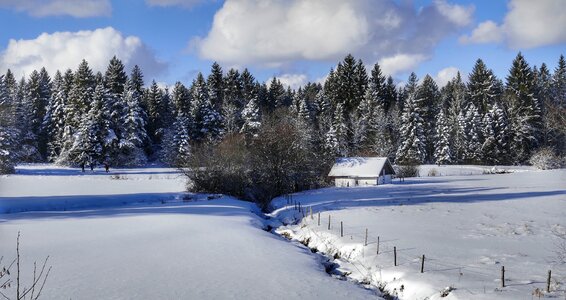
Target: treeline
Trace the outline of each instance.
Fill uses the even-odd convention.
[[[419,80],[413,72],[403,87],[397,87],[392,78],[384,76],[378,63],[368,73],[362,61],[349,55],[330,72],[324,84],[310,83],[296,90],[287,89],[275,78],[268,83],[259,83],[246,68],[241,73],[233,68],[225,72],[215,62],[208,77],[199,74],[188,87],[178,81],[172,89],[160,88],[154,81],[146,87],[141,69],[135,65],[128,76],[122,62],[114,56],[104,73],[94,73],[85,60],[74,71],[57,72],[52,79],[44,68],[18,81],[10,70],[0,78],[0,172],[11,172],[17,162],[53,162],[66,165],[97,164],[105,162],[113,166],[139,166],[151,161],[160,161],[176,166],[185,165],[202,145],[218,147],[225,139],[241,135],[243,144],[250,148],[261,135],[263,122],[274,115],[298,130],[305,147],[321,165],[337,156],[368,155],[386,156],[400,164],[428,163],[523,164],[540,148],[550,148],[558,157],[565,154],[566,61],[562,55],[552,73],[545,64],[531,67],[519,52],[503,82],[481,60],[477,61],[466,83],[459,74],[444,87],[440,89],[430,75]]]

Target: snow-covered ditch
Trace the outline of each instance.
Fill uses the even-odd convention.
[[[293,195],[291,200],[283,197],[273,202],[277,208],[271,215],[276,232],[305,244],[311,249],[335,258],[339,273],[370,288],[379,288],[402,299],[529,299],[540,296],[564,298],[566,294],[566,266],[559,263],[555,251],[560,240],[555,234],[566,233],[566,170],[534,171],[495,175],[432,177],[408,179],[404,182],[374,187],[332,188],[310,191]],[[548,270],[552,270],[550,294],[545,292]],[[505,267],[505,288],[501,283],[501,266]],[[424,273],[420,272],[422,255],[425,255]],[[397,267],[394,263],[394,246],[397,253]],[[295,202],[300,203],[301,211],[295,210]],[[330,216],[330,231],[327,225]],[[542,293],[535,293],[538,288]],[[343,228],[341,237],[341,221]]]
[[[307,249],[263,230],[264,223],[253,204],[225,197],[209,201],[200,196],[199,201],[183,202],[177,196],[182,195],[185,183],[174,169],[151,168],[114,170],[109,175],[101,171],[82,173],[76,169],[32,165],[18,168],[18,175],[0,176],[0,206],[3,212],[30,210],[34,211],[0,214],[0,256],[4,256],[4,263],[16,257],[16,236],[21,231],[20,248],[24,283],[29,286],[33,271],[33,261],[40,263],[48,255],[52,269],[40,299],[319,299],[359,299],[376,298],[374,293],[349,282],[336,280],[326,274],[321,262],[322,257],[314,255]],[[2,292],[14,297],[15,291],[13,287]]]

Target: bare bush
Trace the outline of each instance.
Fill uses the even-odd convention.
[[[403,178],[412,177],[418,177],[419,175],[419,166],[417,165],[412,164],[409,164],[405,165],[397,165],[395,166],[395,170],[397,177]]]
[[[16,247],[16,258],[10,262],[7,266],[3,266],[2,265],[3,257],[0,257],[0,266],[2,266],[0,270],[0,295],[5,299],[17,299],[15,300],[28,299],[35,300],[39,299],[50,273],[52,267],[47,265],[49,257],[48,255],[39,269],[36,262],[34,262],[33,275],[33,280],[29,287],[25,287],[25,285],[21,280],[22,274],[21,270],[20,249],[20,233],[18,232]],[[14,263],[16,267],[15,282],[14,281],[13,274],[10,270],[14,267]],[[10,297],[12,288],[15,284],[15,297]]]
[[[538,168],[543,170],[560,168],[562,164],[561,158],[557,156],[551,148],[542,148],[536,152],[532,155],[529,161],[530,164]]]
[[[297,122],[286,114],[276,111],[273,115],[265,117],[256,136],[249,140],[240,134],[234,134],[227,136],[220,142],[216,144],[211,143],[193,146],[193,152],[190,158],[183,164],[186,176],[190,179],[189,190],[196,192],[217,193],[231,195],[246,200],[255,202],[264,210],[268,210],[272,199],[283,194],[318,187],[324,184],[327,172],[332,162],[317,158],[303,131],[299,129]]]

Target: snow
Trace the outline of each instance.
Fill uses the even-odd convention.
[[[29,282],[34,260],[40,261],[50,254],[49,264],[53,266],[41,299],[323,299],[359,299],[376,298],[375,293],[349,282],[336,280],[327,274],[320,262],[321,256],[311,254],[308,250],[262,229],[264,220],[258,216],[256,205],[224,197],[215,200],[188,202],[173,200],[160,203],[158,195],[173,196],[183,192],[185,183],[174,169],[150,168],[112,170],[113,174],[82,172],[76,169],[32,165],[18,168],[18,175],[0,176],[0,204],[8,202],[12,210],[22,210],[30,208],[26,202],[34,200],[34,209],[46,210],[61,197],[68,197],[69,202],[78,197],[88,209],[64,211],[40,211],[0,214],[0,254],[7,260],[14,257],[17,232],[21,232],[21,251],[25,275],[24,282]],[[102,196],[118,200],[99,208],[95,200]],[[132,197],[126,206],[121,202]],[[119,175],[121,179],[110,179],[114,175]],[[131,203],[146,200],[150,203]]]
[[[305,218],[282,198],[275,201],[276,209],[270,216],[290,225],[278,227],[277,232],[289,236],[298,241],[308,241],[308,246],[331,256],[338,255],[339,271],[350,273],[349,278],[376,286],[380,285],[401,299],[440,299],[440,291],[448,287],[454,288],[445,299],[529,299],[536,288],[545,290],[547,270],[552,270],[553,275],[551,296],[561,298],[566,294],[566,266],[558,264],[555,252],[558,239],[552,232],[566,232],[566,170],[529,171],[495,175],[434,177],[406,179],[404,183],[398,183],[373,187],[329,188],[301,193],[292,196],[292,202],[298,201],[307,213]],[[506,287],[501,288],[500,273],[502,265],[506,270]],[[397,248],[398,267],[393,264],[393,247]],[[420,273],[421,257],[425,255],[425,273]],[[476,169],[445,167],[452,172]],[[340,221],[344,224],[344,237],[340,237]],[[366,227],[368,231],[368,245],[364,247]],[[380,240],[380,252],[376,255],[378,236]],[[331,230],[327,229],[329,216],[331,216]],[[308,216],[311,208],[314,212],[313,217]],[[322,222],[318,226],[318,212]]]
[[[555,251],[558,239],[552,232],[566,233],[566,170],[539,171],[522,167],[497,167],[514,173],[491,175],[468,175],[485,173],[492,168],[480,166],[421,166],[421,172],[435,168],[441,176],[409,178],[402,182],[371,187],[327,188],[295,194],[291,199],[315,214],[306,217],[283,197],[274,201],[275,211],[263,220],[255,205],[226,197],[208,201],[206,195],[187,195],[183,176],[175,169],[155,167],[110,170],[110,175],[98,169],[93,172],[50,165],[17,166],[17,174],[0,176],[0,255],[7,260],[14,257],[17,232],[21,232],[21,250],[25,282],[29,283],[34,260],[41,261],[48,255],[53,269],[42,295],[43,299],[92,298],[103,299],[243,299],[358,299],[377,298],[377,286],[402,299],[441,299],[441,291],[447,291],[447,299],[530,299],[535,288],[545,290],[547,270],[553,271],[550,297],[561,299],[566,293],[566,266],[557,262]],[[323,268],[324,255],[335,258],[337,268],[330,277]],[[272,226],[278,234],[291,236],[293,243],[262,229],[267,225]],[[506,270],[506,287],[500,288],[500,270],[503,265]],[[398,266],[393,266],[393,246],[397,249]],[[420,257],[425,254],[424,274],[420,274]],[[319,252],[315,254],[297,242],[302,242]],[[340,221],[344,224],[344,236],[340,237]],[[366,227],[368,231],[368,246],[364,245]],[[331,216],[331,230],[327,229],[328,216]],[[316,224],[319,211],[322,225]],[[192,202],[182,201],[191,196]]]
[[[330,171],[329,176],[334,177],[350,176],[365,177],[373,177],[380,176],[380,173],[388,159],[384,157],[346,157],[344,158],[338,158]]]

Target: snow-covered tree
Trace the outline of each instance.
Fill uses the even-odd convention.
[[[148,138],[145,121],[144,112],[141,107],[141,96],[131,86],[128,82],[124,89],[124,94],[122,98],[125,103],[125,108],[123,122],[123,129],[119,144],[120,152],[120,156],[118,159],[118,164],[131,166],[142,165],[146,163],[147,158],[143,150],[143,148]]]
[[[206,82],[209,100],[215,110],[219,111],[222,107],[224,99],[224,91],[225,87],[222,68],[220,66],[217,62],[214,62],[211,67],[211,71]]]
[[[198,142],[206,140],[213,140],[219,137],[223,131],[221,127],[222,125],[222,120],[221,116],[214,108],[209,98],[207,86],[203,76],[199,73],[191,88],[192,94],[192,101],[190,118],[191,120],[191,139]]]
[[[540,104],[534,93],[535,93],[534,78],[531,69],[520,52],[514,60],[507,79],[505,98],[507,104],[510,128],[510,151],[514,153],[515,163],[522,163],[527,161],[532,153],[539,145],[542,123],[542,118]]]
[[[450,136],[451,130],[446,117],[443,111],[441,109],[436,122],[435,146],[434,159],[437,164],[451,164],[453,161],[453,159],[450,141]]]
[[[246,105],[243,110],[242,113],[243,124],[240,132],[246,135],[246,137],[256,137],[258,132],[261,125],[261,120],[259,112],[259,107],[256,99],[252,98]]]
[[[470,102],[471,101],[482,116],[486,113],[493,104],[498,101],[501,93],[499,86],[498,80],[491,69],[488,69],[484,62],[480,59],[478,59],[475,64],[470,74],[467,88]]]
[[[424,162],[426,154],[423,119],[421,116],[420,106],[415,98],[416,94],[416,90],[413,90],[408,93],[408,97],[405,102],[404,109],[401,118],[400,139],[400,144],[396,154],[396,164],[407,165],[420,164]]]
[[[470,102],[465,110],[465,114],[460,119],[460,124],[461,130],[465,135],[465,146],[462,153],[462,158],[465,163],[472,164],[480,164],[482,157],[482,120],[478,110],[473,103]]]

